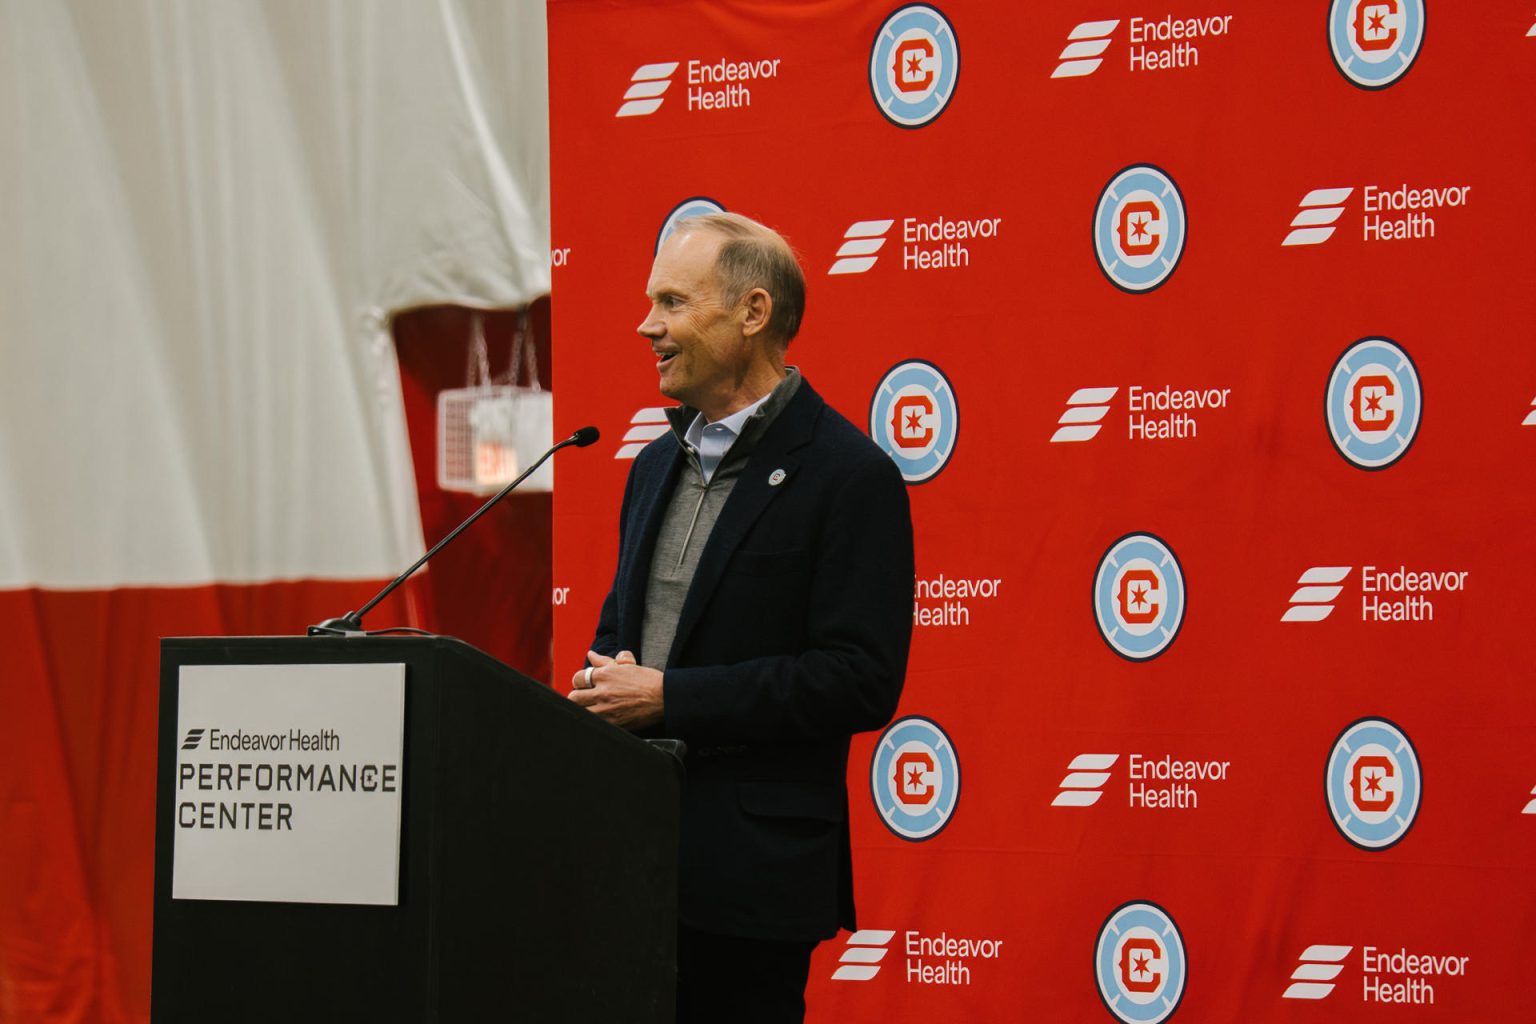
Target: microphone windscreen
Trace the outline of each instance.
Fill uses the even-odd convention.
[[[575,445],[579,447],[584,447],[589,446],[597,441],[601,435],[595,426],[586,426],[577,430],[573,435]]]

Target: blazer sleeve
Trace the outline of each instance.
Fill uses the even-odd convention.
[[[879,728],[893,716],[904,681],[911,636],[914,575],[913,537],[908,492],[896,466],[881,452],[848,470],[833,496],[813,552],[813,579],[807,611],[807,642],[798,654],[754,658],[733,664],[669,668],[664,675],[664,733],[696,743],[738,744],[813,741]]]

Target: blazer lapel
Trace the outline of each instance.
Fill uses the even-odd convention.
[[[811,441],[816,417],[824,403],[803,380],[796,394],[769,427],[737,479],[704,548],[682,608],[671,652],[683,651],[688,638],[711,599],[729,559],[769,504],[795,484],[799,463],[789,453]],[[653,528],[649,549],[654,551],[655,533]],[[784,475],[774,479],[781,470]]]

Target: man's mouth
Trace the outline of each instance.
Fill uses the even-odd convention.
[[[655,353],[658,358],[658,366],[664,366],[676,357],[677,353],[668,351],[666,352],[659,351]]]

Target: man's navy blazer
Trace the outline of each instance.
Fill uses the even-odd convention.
[[[764,433],[734,485],[701,555],[664,671],[664,723],[655,733],[687,742],[680,861],[680,920],[699,930],[772,940],[815,940],[855,927],[848,825],[847,760],[851,734],[882,727],[893,716],[903,684],[911,634],[914,563],[908,494],[893,460],[803,382]],[[665,510],[687,456],[671,432],[644,448],[631,469],[622,506],[618,566],[592,649],[608,656],[624,649],[639,653],[649,570]]]

